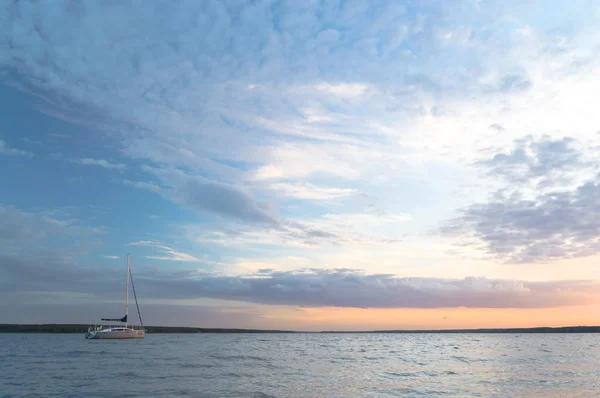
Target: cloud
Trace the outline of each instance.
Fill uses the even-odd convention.
[[[273,183],[269,185],[269,189],[275,190],[279,194],[284,196],[302,199],[317,200],[330,200],[359,194],[358,190],[346,188],[329,188],[316,186],[310,183],[298,184],[285,183],[282,182],[278,183]]]
[[[173,284],[170,288],[184,295],[248,301],[263,304],[293,305],[313,307],[403,308],[445,308],[458,307],[481,308],[544,308],[557,306],[574,305],[591,302],[598,293],[598,283],[583,281],[530,282],[508,280],[495,280],[472,277],[461,279],[413,278],[401,278],[389,275],[369,275],[347,270],[338,271],[307,270],[287,272],[267,272],[250,277],[237,277],[215,276],[165,281],[165,287]]]
[[[93,165],[102,167],[108,169],[125,170],[127,165],[119,163],[112,163],[106,160],[102,159],[82,158],[75,161],[77,163],[84,165]]]
[[[324,245],[337,245],[342,244],[345,237],[339,236],[332,232],[309,227],[303,224],[292,222],[285,222],[281,226],[259,230],[239,226],[215,228],[207,231],[205,227],[201,233],[190,232],[193,241],[199,244],[215,244],[227,247],[235,246],[239,247],[268,246],[279,247],[283,246],[294,247],[314,247]]]
[[[598,283],[593,281],[561,281],[533,282],[469,277],[462,279],[422,278],[406,278],[380,274],[366,274],[360,271],[344,269],[332,270],[303,269],[286,272],[277,272],[265,270],[252,274],[235,276],[226,276],[198,270],[182,270],[173,272],[136,268],[135,272],[136,290],[145,297],[165,300],[207,298],[241,301],[262,304],[319,307],[386,308],[546,308],[587,304],[596,299],[600,290]],[[21,291],[54,292],[77,292],[104,297],[109,293],[117,293],[122,282],[122,269],[88,269],[73,266],[67,262],[50,258],[43,261],[27,258],[14,258],[3,256],[0,260],[0,291],[7,292]]]
[[[147,246],[156,248],[165,253],[163,254],[165,255],[147,256],[145,257],[147,258],[159,260],[177,261],[186,262],[195,262],[199,261],[198,259],[189,254],[182,252],[175,251],[175,250],[168,246],[163,245],[157,242],[151,241],[139,241],[128,244],[134,246]]]
[[[489,128],[494,130],[498,132],[502,132],[506,130],[505,129],[501,124],[496,123],[489,125]]]
[[[578,143],[572,138],[553,140],[542,136],[538,141],[529,137],[517,141],[514,149],[509,153],[500,153],[485,161],[479,161],[476,165],[485,169],[489,175],[500,177],[507,185],[493,194],[487,202],[473,204],[460,209],[457,217],[451,220],[442,227],[442,232],[448,235],[462,237],[497,260],[521,263],[543,262],[558,259],[593,255],[600,252],[600,221],[600,205],[596,199],[600,193],[600,175],[596,174],[597,162],[586,160],[583,153],[573,146]]]
[[[574,118],[585,121],[593,106],[564,105],[562,90],[596,93],[596,82],[597,40],[595,22],[584,15],[568,33],[570,40],[559,40],[563,27],[540,26],[539,20],[553,20],[552,26],[562,24],[551,17],[549,9],[528,4],[515,13],[514,4],[465,4],[460,13],[446,3],[398,5],[395,1],[383,1],[364,9],[320,3],[274,7],[262,2],[226,7],[218,1],[208,1],[204,6],[185,2],[166,10],[150,5],[142,16],[132,5],[116,4],[108,8],[89,4],[78,18],[65,6],[28,7],[21,5],[1,9],[0,20],[13,22],[19,29],[0,31],[0,43],[4,44],[0,65],[19,72],[25,86],[69,99],[104,116],[126,127],[104,129],[117,138],[125,155],[164,166],[171,165],[234,185],[233,177],[250,167],[261,177],[274,176],[302,180],[324,173],[370,184],[374,173],[394,176],[414,158],[427,164],[450,157],[454,161],[476,153],[480,142],[501,141],[489,126],[492,119],[506,127],[506,133],[529,128],[528,121],[541,119],[539,129],[545,132],[557,119],[564,127]],[[544,109],[560,109],[544,118],[522,117],[524,107],[534,114]],[[100,41],[95,34],[109,22],[112,30]],[[148,34],[132,37],[129,28],[133,23]],[[55,48],[73,48],[69,54],[58,54]],[[536,84],[543,76],[552,84]],[[521,33],[526,25],[530,34],[524,37]],[[223,179],[205,173],[228,175]],[[20,32],[40,32],[27,36]],[[107,84],[106,72],[113,78]]]
[[[21,156],[32,157],[33,153],[25,151],[12,148],[4,141],[0,139],[0,154],[3,154],[11,156]]]
[[[308,122],[309,123],[320,123],[335,122],[336,118],[328,113],[322,106],[318,105],[310,105],[303,108],[300,108],[300,110],[303,114]]]
[[[57,133],[50,133],[49,136],[62,139],[67,139],[71,137],[65,134]]]
[[[491,91],[496,91],[504,93],[508,93],[517,91],[523,91],[528,89],[532,87],[532,82],[525,77],[517,74],[510,74],[501,77],[494,85],[487,89]]]
[[[255,178],[259,180],[263,180],[283,177],[283,173],[282,170],[272,165],[267,165],[259,168],[255,173]]]
[[[274,147],[266,154],[264,161],[269,163],[254,171],[255,178],[264,180],[273,179],[304,179],[316,176],[329,176],[341,178],[348,180],[359,180],[373,173],[381,161],[388,161],[392,164],[396,164],[398,155],[391,154],[378,145],[325,144],[321,143],[286,143]]]
[[[368,86],[364,84],[354,83],[344,83],[336,84],[323,83],[315,86],[316,90],[337,96],[344,97],[355,97],[360,96],[364,94],[368,88]]]
[[[210,213],[250,223],[269,224],[276,224],[276,217],[269,212],[268,205],[256,202],[249,193],[233,185],[187,174],[181,170],[172,168],[164,169],[145,166],[143,170],[154,175],[160,179],[162,184],[170,188],[163,191],[166,197],[175,202],[203,213]],[[154,184],[144,183],[128,183],[137,187],[159,191],[158,187]]]
[[[532,3],[516,6],[516,2],[475,2],[456,6],[448,2],[402,4],[390,0],[371,4],[324,2],[288,3],[274,8],[270,2],[241,3],[233,6],[209,0],[201,4],[182,2],[168,9],[150,4],[141,12],[133,5],[118,2],[109,7],[88,3],[75,16],[72,9],[51,4],[31,7],[23,1],[0,11],[0,68],[12,72],[6,79],[20,80],[25,88],[44,97],[43,113],[79,124],[102,118],[100,131],[119,145],[120,154],[152,166],[158,182],[129,180],[123,183],[157,192],[184,207],[262,228],[233,228],[243,238],[270,242],[368,244],[398,237],[398,230],[372,235],[359,223],[343,231],[318,217],[343,202],[311,203],[297,212],[299,220],[282,220],[274,213],[289,214],[296,209],[269,202],[270,186],[275,183],[275,196],[320,200],[345,198],[350,189],[383,196],[396,212],[411,212],[455,182],[471,178],[462,167],[480,156],[483,148],[504,148],[523,134],[550,134],[544,149],[533,142],[517,143],[514,151],[497,150],[502,156],[481,168],[508,181],[543,187],[541,192],[520,192],[496,201],[511,206],[525,200],[548,202],[544,195],[590,181],[590,175],[562,183],[582,169],[568,151],[573,143],[556,140],[557,135],[581,138],[596,130],[600,122],[594,99],[600,89],[597,21],[585,6],[575,15],[564,11],[565,19],[553,19],[554,8]],[[430,211],[421,212],[418,228],[456,205],[454,197],[435,201]],[[590,147],[599,144],[597,137],[581,144]],[[482,229],[476,224],[469,224],[471,235]],[[144,35],[132,35],[130,26],[136,26]],[[77,106],[69,109],[57,97]],[[487,189],[478,187],[475,197]]]
[[[22,140],[27,143],[29,144],[36,145],[43,145],[41,141],[31,139],[27,137],[26,137]]]
[[[42,238],[46,236],[45,230],[55,225],[54,220],[46,220],[45,216],[23,212],[16,208],[11,206],[6,206],[2,205],[0,209],[0,240],[9,241],[33,240]]]
[[[188,234],[191,240],[201,244],[216,244],[226,246],[235,246],[250,247],[255,246],[321,247],[326,246],[349,247],[375,247],[400,242],[398,234],[394,232],[394,226],[410,220],[410,216],[403,214],[387,214],[382,216],[366,214],[326,214],[319,218],[307,220],[282,219],[278,225],[274,227],[260,229],[238,225],[220,226],[212,229],[205,225],[200,228],[196,227],[188,227]]]
[[[515,141],[515,146],[510,153],[499,153],[487,160],[476,162],[477,166],[486,169],[489,175],[502,177],[511,183],[523,183],[538,179],[544,182],[556,177],[561,173],[580,170],[588,165],[579,150],[573,146],[576,140],[570,137],[565,137],[561,139],[553,139],[545,135],[537,140],[530,136]]]
[[[187,179],[181,186],[177,187],[173,194],[176,199],[185,205],[201,211],[207,211],[226,216],[232,217],[249,222],[266,223],[275,223],[275,219],[256,203],[249,194],[239,189],[227,184],[208,180],[200,177]]]
[[[593,255],[600,252],[600,205],[597,200],[600,190],[600,181],[591,181],[570,192],[554,191],[539,195],[530,200],[513,197],[504,197],[485,203],[471,205],[461,210],[459,216],[445,225],[444,232],[451,235],[460,235],[474,238],[481,242],[485,251],[496,258],[513,262],[526,263]]]
[[[162,191],[161,187],[157,184],[152,182],[150,182],[132,181],[127,179],[123,180],[124,185],[128,185],[136,188],[148,190],[157,193],[161,193]]]
[[[104,258],[109,259],[118,259],[121,257],[117,256],[105,255]]]
[[[63,236],[77,236],[83,234],[96,234],[102,232],[102,229],[89,227],[82,225],[80,221],[72,217],[68,214],[61,214],[59,210],[32,211],[28,212],[13,206],[0,204],[0,242],[9,242],[26,244],[29,242],[49,238],[57,239]]]
[[[392,1],[374,5],[369,13],[340,13],[333,4],[313,4],[272,8],[266,2],[225,8],[219,1],[208,2],[204,8],[191,3],[166,10],[149,6],[144,17],[126,4],[105,8],[88,5],[78,19],[67,8],[50,7],[54,12],[20,6],[2,9],[1,20],[11,20],[25,31],[42,32],[33,38],[11,31],[2,32],[0,38],[8,50],[0,57],[0,64],[21,72],[24,82],[55,93],[134,128],[112,133],[122,135],[123,152],[132,157],[202,170],[215,159],[261,163],[278,146],[306,138],[326,142],[380,145],[377,131],[362,125],[367,112],[377,120],[390,113],[381,111],[390,100],[390,92],[404,87],[403,76],[420,69],[425,77],[441,65],[451,64],[436,47],[435,33],[445,21],[428,7],[400,7]],[[351,156],[339,162],[345,170],[336,170],[347,175],[349,166],[356,172],[366,161],[386,166],[388,159],[381,159],[360,147],[355,149],[365,161],[351,160]],[[132,23],[149,34],[125,41]],[[309,175],[311,166],[320,156],[308,156],[298,164]],[[109,20],[112,28],[105,40],[98,40],[95,34]],[[336,159],[336,154],[348,152],[331,146],[326,154]],[[50,49],[72,47],[73,53],[60,55]],[[411,40],[414,59],[403,55]],[[335,121],[339,123],[328,129],[315,124]],[[201,43],[192,44],[189,37],[202,37]],[[109,85],[105,79],[106,70],[113,76]],[[193,17],[183,24],[181,13]],[[133,20],[123,21],[120,15],[130,15]],[[414,86],[415,82],[407,78],[407,85]],[[95,52],[85,43],[94,43]],[[463,21],[450,21],[460,27]],[[74,113],[62,110],[56,115]],[[227,61],[232,55],[238,62]],[[48,68],[47,56],[53,61]],[[79,84],[83,76],[87,84]]]

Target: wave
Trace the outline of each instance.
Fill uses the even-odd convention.
[[[268,361],[268,359],[263,357],[256,356],[250,355],[221,355],[213,354],[208,356],[211,358],[221,360],[243,360],[262,361]]]

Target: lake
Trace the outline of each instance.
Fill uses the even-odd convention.
[[[596,334],[374,334],[148,334],[144,340],[118,341],[89,341],[79,334],[0,334],[0,397],[394,397],[597,397],[600,391],[600,336]]]

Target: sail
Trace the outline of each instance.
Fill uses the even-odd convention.
[[[127,322],[127,315],[125,315],[125,316],[119,319],[110,319],[100,318],[104,321],[108,321],[123,322]]]

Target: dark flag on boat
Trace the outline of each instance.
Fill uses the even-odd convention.
[[[123,318],[117,319],[108,319],[102,318],[103,321],[110,321],[121,322],[125,322],[123,323],[127,322],[127,316],[126,314]]]

